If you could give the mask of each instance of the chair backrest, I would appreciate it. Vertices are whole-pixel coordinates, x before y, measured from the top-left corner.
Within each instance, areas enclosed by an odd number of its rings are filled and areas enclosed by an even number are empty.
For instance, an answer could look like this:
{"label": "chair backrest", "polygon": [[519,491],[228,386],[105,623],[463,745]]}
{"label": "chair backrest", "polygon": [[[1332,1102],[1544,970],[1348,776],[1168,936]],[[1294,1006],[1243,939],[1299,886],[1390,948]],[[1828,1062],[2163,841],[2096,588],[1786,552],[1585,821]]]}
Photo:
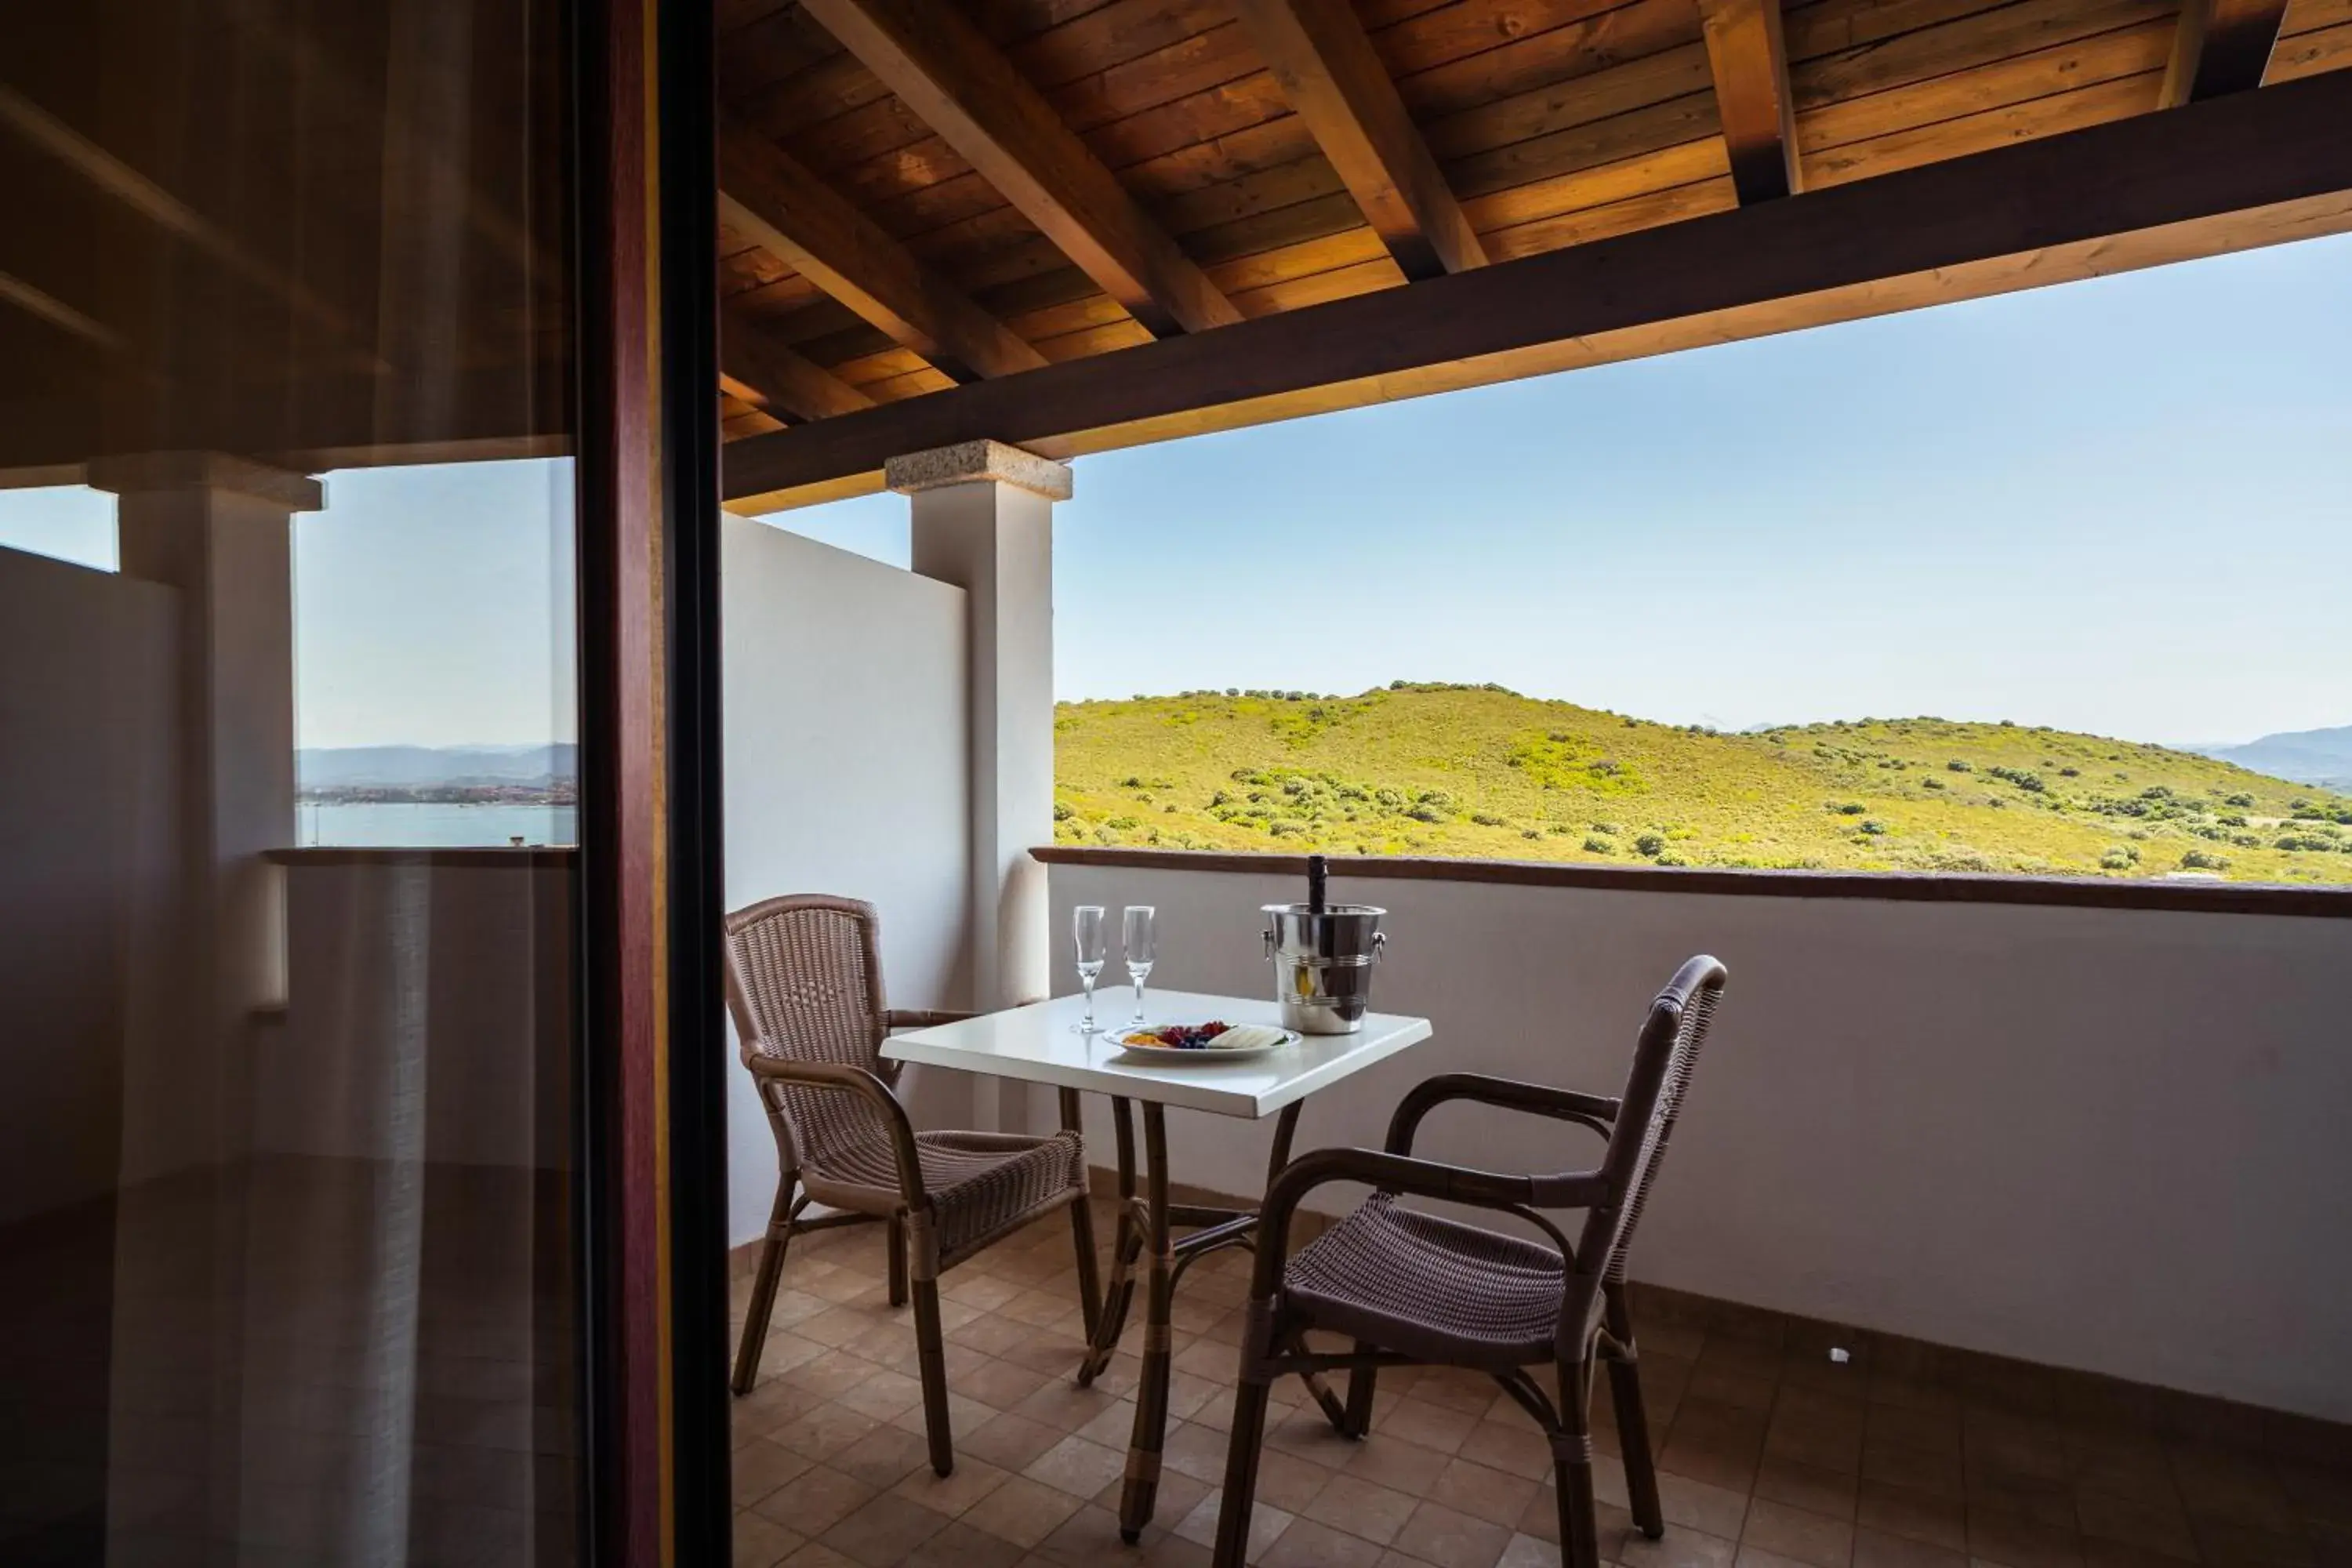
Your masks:
{"label": "chair backrest", "polygon": [[[886,1006],[876,910],[864,901],[827,895],[794,895],[766,900],[726,917],[727,999],[738,1030],[746,1067],[758,1057],[853,1066],[879,1073]],[[828,1152],[888,1134],[878,1111],[855,1095],[761,1080],[762,1096],[772,1115],[783,1117],[801,1162],[813,1170],[825,1170]]]}
{"label": "chair backrest", "polygon": [[1644,1022],[1601,1169],[1605,1188],[1604,1199],[1589,1212],[1576,1252],[1577,1263],[1569,1281],[1560,1330],[1563,1352],[1579,1352],[1601,1320],[1603,1285],[1622,1281],[1631,1241],[1660,1166],[1727,976],[1724,964],[1702,954],[1687,960],[1654,1001]]}

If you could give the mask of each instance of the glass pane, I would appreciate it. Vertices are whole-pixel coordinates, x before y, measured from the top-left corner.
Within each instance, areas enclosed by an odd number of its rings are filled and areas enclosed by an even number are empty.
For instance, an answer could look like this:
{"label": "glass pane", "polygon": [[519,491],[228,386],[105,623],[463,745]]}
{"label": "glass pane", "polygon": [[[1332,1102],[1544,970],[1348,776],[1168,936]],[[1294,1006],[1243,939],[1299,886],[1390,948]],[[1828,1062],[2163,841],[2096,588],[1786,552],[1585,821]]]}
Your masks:
{"label": "glass pane", "polygon": [[577,726],[564,0],[113,0],[0,13],[0,1546],[5,1564],[519,1564],[575,1562],[581,1455],[572,1206]]}

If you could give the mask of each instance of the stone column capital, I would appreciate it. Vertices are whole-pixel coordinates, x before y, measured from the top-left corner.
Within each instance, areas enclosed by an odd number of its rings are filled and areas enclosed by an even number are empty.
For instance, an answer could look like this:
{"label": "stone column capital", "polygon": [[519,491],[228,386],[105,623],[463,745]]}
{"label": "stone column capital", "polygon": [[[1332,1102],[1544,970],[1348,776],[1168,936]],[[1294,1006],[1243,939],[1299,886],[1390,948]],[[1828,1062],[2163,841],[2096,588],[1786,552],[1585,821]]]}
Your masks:
{"label": "stone column capital", "polygon": [[885,469],[886,487],[893,492],[910,495],[951,485],[985,481],[1007,484],[1055,501],[1069,500],[1074,491],[1072,469],[1065,464],[1001,442],[984,439],[961,443],[887,459]]}
{"label": "stone column capital", "polygon": [[248,458],[214,451],[187,450],[127,454],[94,458],[87,465],[86,482],[94,489],[120,495],[197,489],[227,491],[257,499],[292,512],[316,512],[325,508],[323,485],[311,476]]}

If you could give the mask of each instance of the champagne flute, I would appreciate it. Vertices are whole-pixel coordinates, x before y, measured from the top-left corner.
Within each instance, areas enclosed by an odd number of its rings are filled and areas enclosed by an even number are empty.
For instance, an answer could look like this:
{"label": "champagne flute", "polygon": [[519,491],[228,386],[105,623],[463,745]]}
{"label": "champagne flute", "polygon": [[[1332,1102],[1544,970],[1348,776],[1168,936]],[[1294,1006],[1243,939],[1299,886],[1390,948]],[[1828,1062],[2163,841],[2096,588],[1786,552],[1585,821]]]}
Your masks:
{"label": "champagne flute", "polygon": [[1123,949],[1126,967],[1135,990],[1135,1013],[1129,1026],[1138,1029],[1145,1026],[1144,1006],[1145,983],[1155,961],[1154,906],[1126,906],[1123,914]]}
{"label": "champagne flute", "polygon": [[1093,1003],[1096,984],[1107,963],[1106,910],[1100,906],[1079,906],[1074,911],[1074,931],[1076,952],[1076,967],[1086,999],[1085,1015],[1079,1023],[1072,1026],[1076,1032],[1090,1036],[1099,1031],[1094,1016]]}

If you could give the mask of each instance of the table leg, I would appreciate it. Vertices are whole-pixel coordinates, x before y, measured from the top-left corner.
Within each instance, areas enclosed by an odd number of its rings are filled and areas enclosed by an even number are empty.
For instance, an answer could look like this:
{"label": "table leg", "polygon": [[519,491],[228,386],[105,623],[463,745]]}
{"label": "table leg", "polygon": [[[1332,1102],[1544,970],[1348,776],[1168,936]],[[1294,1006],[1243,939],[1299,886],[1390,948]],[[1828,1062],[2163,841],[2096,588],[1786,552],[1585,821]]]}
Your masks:
{"label": "table leg", "polygon": [[1108,1363],[1123,1331],[1133,1292],[1133,1269],[1142,1239],[1136,1217],[1136,1173],[1130,1101],[1112,1096],[1118,1198],[1111,1272],[1087,1356],[1082,1363],[1076,1379],[1080,1386],[1088,1386]]}
{"label": "table leg", "polygon": [[1147,1155],[1150,1262],[1142,1363],[1137,1398],[1138,1407],[1121,1499],[1120,1531],[1127,1543],[1135,1544],[1153,1513],[1161,1461],[1171,1377],[1172,1285],[1175,1260],[1170,1231],[1169,1175],[1163,1107],[1147,1100],[1143,1108]]}

